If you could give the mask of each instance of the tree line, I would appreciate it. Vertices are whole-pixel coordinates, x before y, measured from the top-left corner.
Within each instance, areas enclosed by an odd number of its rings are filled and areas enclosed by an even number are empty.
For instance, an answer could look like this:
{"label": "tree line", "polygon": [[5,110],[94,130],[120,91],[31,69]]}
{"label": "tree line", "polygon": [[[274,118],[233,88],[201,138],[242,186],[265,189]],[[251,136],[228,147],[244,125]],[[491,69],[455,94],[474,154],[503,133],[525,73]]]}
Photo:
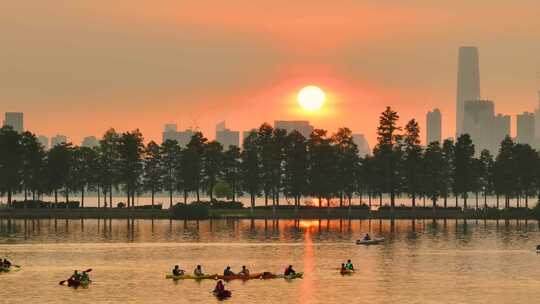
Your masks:
{"label": "tree line", "polygon": [[46,151],[32,132],[16,133],[9,125],[0,129],[0,193],[6,197],[10,206],[15,194],[24,194],[24,200],[38,200],[44,195],[53,195],[56,204],[61,195],[68,203],[71,195],[80,195],[80,204],[84,207],[85,192],[97,191],[99,205],[112,207],[113,191],[124,191],[128,207],[134,206],[135,196],[149,192],[153,206],[156,193],[167,193],[170,207],[176,194],[183,194],[183,202],[187,204],[188,196],[195,195],[198,202],[202,193],[214,200],[214,194],[225,187],[228,198],[235,202],[238,196],[249,195],[252,209],[257,197],[264,197],[265,205],[279,206],[282,196],[293,200],[296,207],[300,206],[302,198],[316,198],[320,207],[336,202],[340,206],[351,206],[353,196],[368,197],[369,206],[374,198],[378,198],[382,206],[383,195],[389,196],[391,209],[395,207],[396,197],[408,195],[414,209],[419,198],[431,200],[434,208],[442,201],[445,208],[449,205],[448,200],[453,196],[456,208],[460,198],[467,209],[470,195],[474,195],[477,209],[482,201],[486,208],[488,196],[496,195],[498,209],[500,198],[508,209],[511,199],[524,200],[524,205],[528,208],[530,197],[540,196],[540,155],[528,145],[514,143],[510,137],[504,139],[495,158],[487,149],[477,154],[469,134],[461,135],[454,141],[433,142],[424,147],[420,143],[420,129],[416,120],[412,119],[403,127],[398,125],[399,115],[389,107],[380,115],[377,131],[377,142],[371,155],[360,157],[350,129],[342,128],[332,134],[317,128],[306,138],[297,131],[287,132],[265,123],[245,137],[241,148],[234,146],[224,148],[218,141],[210,141],[197,131],[186,146],[182,148],[175,140],[167,140],[160,144],[151,141],[146,145],[140,130],[119,133],[112,129],[105,132],[96,148],[81,147],[66,143],[59,144]]}

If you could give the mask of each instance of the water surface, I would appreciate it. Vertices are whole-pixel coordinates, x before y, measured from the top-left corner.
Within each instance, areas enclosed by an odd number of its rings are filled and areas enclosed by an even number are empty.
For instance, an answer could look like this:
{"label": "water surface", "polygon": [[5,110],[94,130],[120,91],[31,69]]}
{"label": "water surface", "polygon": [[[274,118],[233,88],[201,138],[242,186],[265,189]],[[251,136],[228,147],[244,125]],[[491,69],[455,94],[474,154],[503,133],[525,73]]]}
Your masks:
{"label": "water surface", "polygon": [[[282,272],[286,265],[293,264],[297,270],[306,272],[303,280],[269,280],[233,281],[225,285],[234,292],[230,303],[497,303],[526,303],[540,299],[540,258],[533,249],[540,242],[538,221],[491,221],[419,220],[415,221],[345,220],[298,221],[286,220],[224,220],[202,221],[136,220],[0,220],[0,255],[7,255],[15,263],[24,266],[18,273],[0,275],[0,302],[11,303],[36,301],[58,303],[76,300],[82,303],[162,303],[166,301],[181,303],[212,303],[217,301],[210,292],[216,282],[174,281],[163,279],[170,266],[176,264],[190,271],[199,263],[207,273],[219,273],[228,264],[237,272],[241,265],[247,265],[253,272],[262,271]],[[92,268],[91,278],[96,282],[87,289],[75,289],[59,286],[58,282],[66,278],[73,270]],[[387,238],[384,244],[370,247],[354,245],[354,241],[366,232]],[[351,276],[341,276],[336,268],[348,258],[352,259],[359,272]]]}

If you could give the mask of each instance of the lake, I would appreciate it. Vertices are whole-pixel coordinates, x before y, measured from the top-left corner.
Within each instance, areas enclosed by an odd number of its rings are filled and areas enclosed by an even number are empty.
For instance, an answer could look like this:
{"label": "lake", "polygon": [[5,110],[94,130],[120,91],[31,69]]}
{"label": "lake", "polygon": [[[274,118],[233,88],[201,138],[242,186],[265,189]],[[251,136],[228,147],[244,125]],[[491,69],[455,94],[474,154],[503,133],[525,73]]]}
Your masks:
{"label": "lake", "polygon": [[[13,263],[23,266],[21,271],[0,275],[0,303],[32,302],[63,303],[70,301],[85,303],[161,303],[165,302],[188,303],[219,303],[211,293],[216,281],[175,281],[164,279],[165,275],[175,263],[190,272],[200,263],[206,273],[222,273],[225,266],[230,265],[236,272],[245,264],[253,272],[281,272],[288,264],[305,273],[304,278],[289,281],[282,279],[266,280],[232,281],[225,284],[233,293],[230,303],[531,303],[540,300],[540,256],[535,251],[535,246],[540,243],[540,230],[538,221],[424,220],[401,220],[393,222],[386,220],[300,220],[222,220],[200,221],[138,220],[4,220],[0,221],[0,257],[8,256]],[[94,282],[86,289],[75,289],[58,285],[59,281],[66,279],[74,269],[92,268],[91,277]],[[356,245],[354,241],[366,233],[387,238],[383,244],[371,246]],[[337,269],[348,258],[352,259],[358,272],[349,276],[341,276]]]}

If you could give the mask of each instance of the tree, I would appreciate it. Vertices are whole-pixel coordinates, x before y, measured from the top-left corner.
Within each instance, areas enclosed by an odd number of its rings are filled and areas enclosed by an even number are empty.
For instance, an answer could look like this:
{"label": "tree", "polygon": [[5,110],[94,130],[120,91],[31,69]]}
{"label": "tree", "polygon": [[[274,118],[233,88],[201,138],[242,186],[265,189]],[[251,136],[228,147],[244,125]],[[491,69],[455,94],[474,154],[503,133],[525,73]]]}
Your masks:
{"label": "tree", "polygon": [[420,129],[417,122],[413,119],[405,125],[404,146],[404,157],[402,167],[403,176],[405,189],[406,191],[412,199],[413,210],[416,206],[416,196],[422,193],[423,178],[422,173],[423,167],[422,160],[422,149],[420,145]]}
{"label": "tree", "polygon": [[118,181],[123,185],[126,192],[127,203],[127,207],[134,206],[136,192],[139,188],[141,184],[141,178],[143,171],[143,158],[144,148],[143,137],[138,129],[133,131],[124,133],[120,136],[118,144],[119,167],[118,174]]}
{"label": "tree", "polygon": [[539,161],[537,152],[531,148],[528,144],[518,144],[514,146],[515,164],[515,169],[514,171],[517,176],[517,187],[518,197],[525,197],[525,205],[528,209],[528,198],[535,195],[536,190],[535,179],[536,181],[537,168]]}
{"label": "tree", "polygon": [[493,157],[489,151],[485,149],[481,152],[479,160],[480,169],[480,189],[482,190],[484,197],[484,208],[487,208],[487,199],[488,195],[492,193],[493,189],[493,172],[494,162]]}
{"label": "tree", "polygon": [[282,191],[282,182],[284,173],[285,151],[287,131],[283,129],[274,129],[272,135],[270,146],[270,181],[272,198],[273,206],[279,205],[280,195]]}
{"label": "tree", "polygon": [[92,188],[96,181],[95,179],[96,173],[95,173],[98,160],[97,150],[87,147],[74,147],[72,159],[73,163],[72,176],[72,183],[75,189],[79,189],[81,194],[81,206],[84,207],[85,190],[88,188]]}
{"label": "tree", "polygon": [[337,182],[337,161],[336,157],[337,153],[337,149],[332,144],[331,139],[326,136],[327,132],[321,129],[315,129],[311,134],[307,144],[308,150],[309,167],[308,168],[308,178],[310,190],[310,194],[318,199],[320,208],[322,205],[322,198],[326,199],[327,203],[327,207],[330,207],[331,198],[335,196],[338,187]]}
{"label": "tree", "polygon": [[155,194],[162,189],[162,183],[164,172],[163,173],[162,160],[160,150],[160,146],[153,141],[150,141],[146,147],[143,160],[144,164],[143,177],[143,188],[151,193],[151,203],[153,207],[155,202]]}
{"label": "tree", "polygon": [[200,190],[202,185],[203,175],[203,161],[205,145],[207,140],[201,132],[196,132],[192,137],[190,141],[187,145],[183,155],[184,159],[184,165],[182,169],[185,173],[183,182],[185,187],[187,191],[192,191],[196,192],[197,201],[200,201]]}
{"label": "tree", "polygon": [[23,150],[21,142],[21,135],[15,131],[9,126],[0,127],[0,192],[2,195],[7,194],[7,200],[8,206],[12,206],[12,195],[20,189],[22,180],[21,173],[23,165]]}
{"label": "tree", "polygon": [[300,200],[303,194],[307,193],[308,189],[308,159],[306,138],[302,134],[295,130],[294,130],[287,135],[285,149],[284,178],[284,190],[285,194],[294,198],[295,210],[297,210],[300,205]]}
{"label": "tree", "polygon": [[243,188],[250,194],[250,200],[251,212],[254,209],[256,196],[259,195],[261,187],[261,181],[260,162],[257,143],[257,132],[252,132],[244,139],[243,146],[243,150],[241,154],[241,172]]}
{"label": "tree", "polygon": [[71,183],[70,178],[73,177],[73,146],[69,143],[61,143],[53,147],[48,151],[47,164],[47,168],[49,185],[49,189],[51,189],[55,197],[55,203],[58,203],[58,191],[63,189],[65,195],[66,203],[69,203],[69,193],[71,190]]}
{"label": "tree", "polygon": [[401,143],[402,137],[399,133],[402,129],[396,125],[399,118],[398,114],[389,107],[384,111],[379,118],[379,125],[377,129],[377,143],[374,149],[374,156],[379,177],[377,187],[381,193],[388,193],[390,197],[392,213],[395,206],[395,197],[400,191],[402,185],[401,177],[399,173],[399,169],[402,158]]}
{"label": "tree", "polygon": [[29,190],[32,194],[32,199],[36,201],[36,194],[43,190],[43,182],[42,177],[43,177],[45,153],[43,146],[39,142],[34,134],[27,131],[21,134],[20,139],[22,155],[22,168],[21,175],[25,201],[27,200],[28,192]]}
{"label": "tree", "polygon": [[107,192],[109,196],[109,206],[112,208],[113,203],[112,198],[113,187],[117,187],[118,181],[119,153],[118,149],[120,141],[120,135],[112,128],[106,131],[99,143],[99,165],[101,173],[99,177],[100,182],[104,195],[104,205],[106,208],[107,202]]}
{"label": "tree", "polygon": [[428,197],[432,200],[433,208],[435,208],[437,203],[437,199],[441,196],[445,188],[444,171],[443,169],[444,165],[443,150],[438,142],[433,142],[428,145],[425,151],[423,159],[424,159],[423,164],[423,191],[427,197]]}
{"label": "tree", "polygon": [[339,191],[340,207],[343,206],[343,196],[347,196],[349,208],[351,205],[352,196],[357,187],[356,182],[356,176],[359,164],[358,148],[353,139],[351,130],[347,128],[339,128],[336,134],[332,135],[332,141],[336,148],[337,166],[336,178],[338,193]]}
{"label": "tree", "polygon": [[263,123],[260,127],[257,133],[256,147],[257,147],[258,158],[260,159],[260,172],[263,191],[264,192],[265,206],[269,205],[268,204],[268,197],[271,195],[273,186],[272,183],[272,168],[273,164],[272,160],[273,156],[273,150],[272,143],[273,129],[268,123]]}
{"label": "tree", "polygon": [[160,151],[161,168],[163,171],[163,189],[168,191],[169,195],[170,205],[171,209],[173,205],[173,194],[177,187],[178,180],[177,179],[177,170],[178,160],[182,152],[179,146],[177,141],[168,139],[161,144]]}
{"label": "tree", "polygon": [[454,191],[457,195],[461,195],[464,200],[464,208],[467,209],[467,203],[468,193],[474,189],[475,177],[473,158],[475,153],[475,149],[469,134],[464,134],[459,136],[454,149],[455,158],[454,183]]}
{"label": "tree", "polygon": [[[441,155],[442,159],[441,176],[442,179],[441,184],[441,194],[443,198],[444,202],[444,207],[447,208],[447,200],[451,192],[454,181],[453,181],[455,165],[455,158],[454,143],[452,139],[447,139],[443,141]],[[456,208],[457,206],[457,196],[456,198]]]}
{"label": "tree", "polygon": [[518,182],[514,171],[515,169],[515,157],[514,153],[515,151],[514,147],[515,145],[511,138],[508,135],[501,143],[500,149],[495,161],[493,173],[494,172],[493,180],[494,186],[497,196],[503,195],[505,199],[505,208],[509,208],[509,200],[516,191]]}
{"label": "tree", "polygon": [[227,150],[224,152],[223,167],[223,178],[226,183],[230,186],[231,190],[232,201],[235,202],[237,193],[241,193],[240,189],[241,173],[241,161],[240,163],[241,156],[241,152],[238,146],[229,146]]}
{"label": "tree", "polygon": [[222,174],[223,164],[223,146],[219,142],[215,141],[211,141],[204,145],[203,170],[203,183],[204,187],[209,195],[212,202],[214,189],[216,185]]}

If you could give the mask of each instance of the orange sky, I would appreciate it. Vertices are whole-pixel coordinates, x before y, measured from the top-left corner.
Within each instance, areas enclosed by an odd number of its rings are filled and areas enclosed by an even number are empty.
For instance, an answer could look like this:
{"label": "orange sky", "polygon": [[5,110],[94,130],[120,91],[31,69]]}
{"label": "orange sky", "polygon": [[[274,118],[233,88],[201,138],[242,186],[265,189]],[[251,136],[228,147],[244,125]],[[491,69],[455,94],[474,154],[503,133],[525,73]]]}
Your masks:
{"label": "orange sky", "polygon": [[[25,126],[36,133],[51,136],[61,132],[76,144],[86,135],[100,135],[110,126],[122,131],[139,127],[147,139],[160,140],[163,123],[175,122],[182,128],[197,126],[212,139],[216,122],[226,120],[229,128],[243,130],[277,119],[308,119],[317,127],[333,130],[346,125],[358,133],[365,133],[373,145],[378,114],[388,105],[394,106],[404,120],[416,117],[424,128],[426,111],[438,106],[443,114],[443,134],[450,137],[454,132],[454,120],[457,50],[460,45],[474,45],[480,48],[482,97],[496,101],[496,111],[514,115],[526,110],[533,111],[537,104],[537,91],[540,87],[540,3],[536,0],[504,1],[427,0],[257,1],[250,0],[212,1],[138,1],[134,0],[100,1],[32,0],[0,1],[0,64],[0,111],[24,111]],[[329,101],[322,113],[308,114],[298,110],[293,97],[301,87],[310,84],[318,85],[329,94]]]}

